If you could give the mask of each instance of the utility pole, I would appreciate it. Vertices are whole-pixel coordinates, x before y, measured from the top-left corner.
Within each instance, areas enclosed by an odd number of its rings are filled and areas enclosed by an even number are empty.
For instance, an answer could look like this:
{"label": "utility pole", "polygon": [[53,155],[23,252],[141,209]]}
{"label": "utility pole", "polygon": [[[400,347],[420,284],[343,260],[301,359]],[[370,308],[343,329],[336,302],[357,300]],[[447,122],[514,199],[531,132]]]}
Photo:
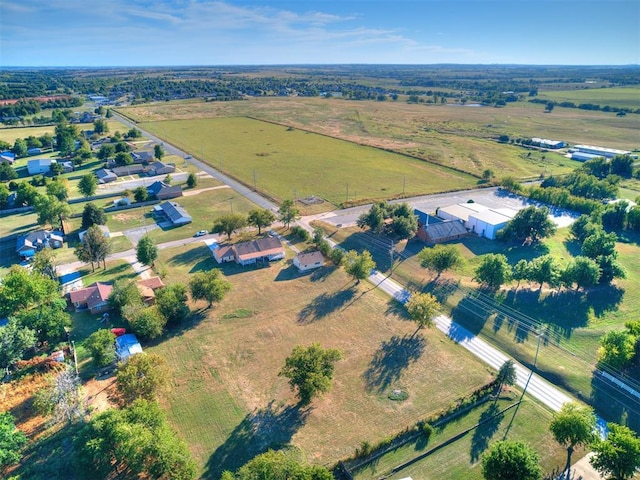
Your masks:
{"label": "utility pole", "polygon": [[389,249],[390,257],[390,271],[389,275],[390,277],[393,271],[394,255],[394,242],[395,241],[391,240],[390,251]]}
{"label": "utility pole", "polygon": [[74,359],[75,369],[76,374],[77,376],[79,372],[78,369],[77,357],[75,345],[75,341],[71,341]]}

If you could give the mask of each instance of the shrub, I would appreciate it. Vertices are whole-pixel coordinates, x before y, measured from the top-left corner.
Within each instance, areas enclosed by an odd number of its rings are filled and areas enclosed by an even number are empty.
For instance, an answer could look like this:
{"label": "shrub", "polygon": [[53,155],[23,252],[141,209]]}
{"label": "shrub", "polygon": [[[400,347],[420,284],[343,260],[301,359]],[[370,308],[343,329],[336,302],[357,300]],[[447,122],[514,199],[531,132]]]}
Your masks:
{"label": "shrub", "polygon": [[308,231],[302,227],[297,225],[291,228],[291,233],[297,238],[303,241],[309,241],[311,237]]}

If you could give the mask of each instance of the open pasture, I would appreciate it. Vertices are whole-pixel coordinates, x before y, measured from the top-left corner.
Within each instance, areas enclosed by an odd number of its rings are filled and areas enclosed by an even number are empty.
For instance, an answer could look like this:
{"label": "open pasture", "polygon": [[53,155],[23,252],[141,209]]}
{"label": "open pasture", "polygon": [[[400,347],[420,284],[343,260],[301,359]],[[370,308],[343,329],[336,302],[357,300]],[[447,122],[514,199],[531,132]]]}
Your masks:
{"label": "open pasture", "polygon": [[570,101],[576,104],[587,103],[596,104],[602,106],[608,105],[612,107],[624,107],[634,109],[640,108],[640,87],[615,87],[613,88],[591,88],[570,90],[550,91],[541,91],[537,97],[552,100],[558,102]]}
{"label": "open pasture", "polygon": [[[222,269],[233,288],[222,304],[208,311],[199,303],[193,322],[149,350],[166,356],[174,372],[171,391],[163,397],[171,422],[190,446],[207,478],[217,478],[223,468],[236,468],[258,451],[276,444],[290,443],[302,449],[309,461],[327,465],[351,454],[361,441],[375,442],[438,410],[490,380],[491,374],[483,364],[445,338],[436,329],[422,331],[413,336],[415,324],[405,319],[396,305],[365,281],[357,285],[339,269],[330,266],[306,275],[299,275],[288,259],[263,268],[224,265]],[[313,343],[342,350],[345,359],[337,363],[332,392],[315,399],[307,409],[298,406],[285,379],[277,376],[285,358],[295,345]],[[187,282],[189,273],[218,266],[203,243],[161,251],[160,260],[172,273],[169,281]],[[392,388],[404,388],[410,395],[404,402],[394,402],[387,397]]]}
{"label": "open pasture", "polygon": [[[39,137],[48,133],[55,136],[55,125],[47,125],[45,126],[19,127],[4,127],[0,128],[0,140],[5,141],[13,145],[16,139],[21,138],[25,139],[30,136]],[[111,119],[106,119],[109,130],[109,134],[114,134],[117,130],[124,134],[128,130],[127,127],[117,120]],[[93,124],[75,124],[79,130],[93,130]]]}
{"label": "open pasture", "polygon": [[[532,164],[522,157],[527,151],[519,147],[497,143],[495,139],[502,135],[517,138],[541,137],[564,140],[574,144],[582,143],[629,149],[638,148],[637,132],[640,128],[640,115],[617,116],[611,113],[559,108],[548,114],[544,112],[544,106],[525,102],[511,103],[505,108],[440,105],[407,104],[401,101],[393,102],[354,101],[335,99],[269,97],[230,102],[165,102],[122,109],[123,113],[140,122],[237,116],[246,116],[275,122],[359,143],[418,156],[427,160],[454,167],[480,176],[486,167],[502,174],[523,177],[537,176],[545,171],[540,165]],[[579,164],[568,159],[547,155],[547,173],[567,173]],[[189,151],[196,156],[201,154],[201,145],[193,145]]]}
{"label": "open pasture", "polygon": [[354,201],[379,199],[464,188],[474,186],[478,180],[469,175],[375,148],[367,147],[296,129],[245,118],[204,119],[143,123],[142,127],[203,158],[211,165],[235,177],[278,200],[316,195],[336,205],[347,200]]}

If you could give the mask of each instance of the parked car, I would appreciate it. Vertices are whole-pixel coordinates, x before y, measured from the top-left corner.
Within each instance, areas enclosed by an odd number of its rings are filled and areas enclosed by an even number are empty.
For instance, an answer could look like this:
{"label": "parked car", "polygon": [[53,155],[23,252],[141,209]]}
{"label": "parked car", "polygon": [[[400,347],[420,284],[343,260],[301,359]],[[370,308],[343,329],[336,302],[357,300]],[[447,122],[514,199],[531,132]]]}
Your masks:
{"label": "parked car", "polygon": [[209,233],[205,230],[200,230],[193,236],[198,237],[200,237],[208,234]]}

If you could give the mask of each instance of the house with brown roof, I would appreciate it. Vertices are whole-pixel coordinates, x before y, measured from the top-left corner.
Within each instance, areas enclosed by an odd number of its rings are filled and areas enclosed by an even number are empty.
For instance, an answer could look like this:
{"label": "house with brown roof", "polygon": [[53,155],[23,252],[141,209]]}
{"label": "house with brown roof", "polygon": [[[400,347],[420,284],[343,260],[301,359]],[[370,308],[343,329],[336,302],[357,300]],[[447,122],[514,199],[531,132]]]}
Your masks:
{"label": "house with brown roof", "polygon": [[137,287],[142,297],[143,301],[146,305],[151,305],[155,304],[155,291],[160,288],[163,288],[165,285],[161,279],[156,276],[137,282]]}
{"label": "house with brown roof", "polygon": [[285,253],[284,248],[279,238],[273,237],[267,237],[247,242],[243,242],[233,245],[222,245],[213,250],[214,257],[218,263],[223,263],[233,261],[243,266],[260,262],[275,261],[285,257]]}
{"label": "house with brown roof", "polygon": [[294,266],[296,266],[300,272],[302,272],[322,267],[324,263],[324,258],[323,254],[319,251],[311,251],[313,252],[300,253],[294,257],[293,262]]}
{"label": "house with brown roof", "polygon": [[97,282],[87,287],[69,292],[69,299],[76,311],[80,311],[88,309],[92,314],[100,313],[111,309],[108,300],[113,288],[111,284]]}

